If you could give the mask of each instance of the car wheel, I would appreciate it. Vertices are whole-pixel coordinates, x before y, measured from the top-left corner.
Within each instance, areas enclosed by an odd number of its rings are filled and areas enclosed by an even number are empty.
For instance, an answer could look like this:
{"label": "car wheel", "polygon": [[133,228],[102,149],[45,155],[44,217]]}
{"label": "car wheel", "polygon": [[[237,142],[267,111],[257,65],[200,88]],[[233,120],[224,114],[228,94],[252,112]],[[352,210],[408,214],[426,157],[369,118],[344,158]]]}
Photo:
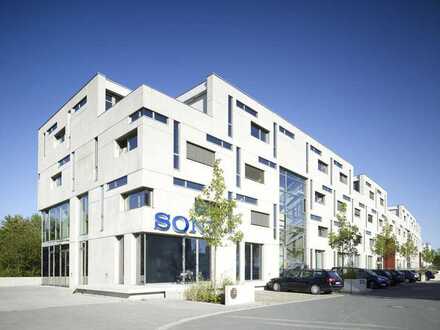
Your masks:
{"label": "car wheel", "polygon": [[321,290],[319,286],[317,285],[312,285],[310,290],[312,294],[316,295],[319,294],[320,294]]}
{"label": "car wheel", "polygon": [[280,290],[280,284],[278,283],[274,283],[273,286],[273,291],[275,291],[279,292]]}

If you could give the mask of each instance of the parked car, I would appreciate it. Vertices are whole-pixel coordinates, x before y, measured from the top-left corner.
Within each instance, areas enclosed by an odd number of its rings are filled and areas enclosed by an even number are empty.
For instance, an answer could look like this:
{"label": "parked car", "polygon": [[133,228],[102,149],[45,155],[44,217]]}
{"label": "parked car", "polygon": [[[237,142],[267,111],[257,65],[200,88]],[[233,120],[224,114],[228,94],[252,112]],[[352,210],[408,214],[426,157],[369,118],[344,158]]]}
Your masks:
{"label": "parked car", "polygon": [[397,284],[401,283],[405,281],[405,275],[402,273],[396,270],[387,270],[392,276],[396,284]]}
{"label": "parked car", "polygon": [[421,281],[421,274],[418,272],[414,270],[410,270],[410,273],[411,271],[414,275],[416,279],[416,281]]}
{"label": "parked car", "polygon": [[283,272],[280,277],[271,279],[266,285],[266,289],[277,291],[288,291],[309,292],[313,294],[328,293],[342,289],[344,285],[343,280],[336,272],[324,270],[301,270],[294,269]]}
{"label": "parked car", "polygon": [[425,273],[425,277],[427,281],[428,281],[435,278],[435,276],[432,271],[428,270]]}
{"label": "parked car", "polygon": [[359,272],[358,276],[360,276],[357,278],[365,278],[367,281],[367,287],[372,289],[383,288],[390,286],[391,282],[388,278],[377,274],[371,270],[361,269]]}
{"label": "parked car", "polygon": [[415,273],[409,270],[404,270],[400,271],[405,275],[405,282],[408,283],[413,283],[417,281],[418,277],[419,276]]}
{"label": "parked car", "polygon": [[331,269],[336,272],[343,278],[346,273],[350,271],[354,272],[357,279],[366,279],[368,288],[379,288],[388,287],[391,283],[390,279],[386,277],[377,274],[370,270],[358,268],[335,267]]}
{"label": "parked car", "polygon": [[376,269],[378,270],[374,270],[374,274],[375,273],[378,275],[388,278],[390,280],[390,284],[391,286],[395,286],[398,283],[395,277],[389,271],[382,269]]}

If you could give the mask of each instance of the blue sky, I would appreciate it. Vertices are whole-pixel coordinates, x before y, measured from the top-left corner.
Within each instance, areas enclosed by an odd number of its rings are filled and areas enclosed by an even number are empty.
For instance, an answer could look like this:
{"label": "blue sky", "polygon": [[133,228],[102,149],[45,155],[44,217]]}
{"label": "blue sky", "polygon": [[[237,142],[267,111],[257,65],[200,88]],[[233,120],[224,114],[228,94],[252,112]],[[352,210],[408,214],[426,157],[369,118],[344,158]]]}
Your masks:
{"label": "blue sky", "polygon": [[132,88],[144,83],[171,95],[177,95],[215,71],[335,151],[353,164],[358,173],[366,173],[387,190],[390,204],[405,203],[422,224],[423,238],[440,248],[440,177],[437,167],[440,161],[440,1],[268,1],[252,2],[241,1],[193,2],[189,1],[131,2],[65,1],[0,2],[0,109],[1,113],[0,128],[0,217],[9,214],[29,215],[36,211],[36,188],[37,128],[54,112],[84,83],[96,72],[102,72],[112,79]]}

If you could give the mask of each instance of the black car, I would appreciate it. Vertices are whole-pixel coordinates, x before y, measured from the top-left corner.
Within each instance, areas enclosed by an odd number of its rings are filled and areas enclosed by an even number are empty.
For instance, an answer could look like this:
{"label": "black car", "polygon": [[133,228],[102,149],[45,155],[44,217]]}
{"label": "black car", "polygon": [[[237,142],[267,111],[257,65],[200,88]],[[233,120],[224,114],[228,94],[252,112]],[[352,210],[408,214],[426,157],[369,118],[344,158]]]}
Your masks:
{"label": "black car", "polygon": [[342,289],[344,284],[342,278],[335,272],[323,270],[299,270],[293,269],[283,272],[278,278],[274,278],[269,281],[266,286],[267,289],[275,291],[288,291],[309,292],[313,294],[328,293]]}
{"label": "black car", "polygon": [[372,271],[360,268],[349,268],[335,267],[331,269],[336,272],[344,279],[344,275],[350,272],[353,272],[357,279],[366,279],[368,288],[381,288],[388,287],[391,283],[390,279],[386,277],[377,274]]}
{"label": "black car", "polygon": [[425,273],[425,277],[427,281],[432,280],[430,279],[435,279],[435,276],[432,271],[428,270]]}
{"label": "black car", "polygon": [[412,283],[416,282],[418,278],[418,274],[415,273],[415,272],[408,270],[402,270],[401,272],[404,274],[405,278],[405,282],[408,283]]}
{"label": "black car", "polygon": [[357,275],[358,277],[356,278],[363,278],[367,280],[367,288],[377,289],[378,288],[384,288],[389,286],[391,282],[388,278],[378,274],[370,270],[362,269],[360,269]]}
{"label": "black car", "polygon": [[387,270],[391,275],[392,276],[395,283],[397,284],[401,283],[405,281],[405,277],[404,274],[398,271],[394,270]]}
{"label": "black car", "polygon": [[374,274],[375,273],[381,276],[386,277],[390,280],[390,284],[391,286],[395,286],[398,282],[395,276],[393,276],[391,272],[386,270],[380,269],[376,269],[378,270],[374,270]]}

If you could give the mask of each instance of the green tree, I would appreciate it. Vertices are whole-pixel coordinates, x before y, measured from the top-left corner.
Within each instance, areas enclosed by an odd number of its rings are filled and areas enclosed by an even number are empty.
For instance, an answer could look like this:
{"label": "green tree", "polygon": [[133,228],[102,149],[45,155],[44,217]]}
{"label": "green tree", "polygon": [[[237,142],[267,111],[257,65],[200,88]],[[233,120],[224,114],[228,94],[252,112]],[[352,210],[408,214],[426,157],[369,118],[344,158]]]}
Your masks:
{"label": "green tree", "polygon": [[383,258],[383,260],[394,255],[399,248],[398,243],[396,237],[393,232],[392,227],[389,223],[385,223],[380,234],[377,234],[375,240],[373,249],[375,253]]}
{"label": "green tree", "polygon": [[440,269],[440,249],[436,250],[438,251],[434,251],[434,255],[432,265],[433,263],[433,265],[436,269]]}
{"label": "green tree", "polygon": [[435,251],[427,247],[425,247],[422,252],[422,258],[424,262],[428,264],[432,264],[434,260],[435,255]]}
{"label": "green tree", "polygon": [[36,214],[29,218],[25,218],[19,215],[11,216],[9,215],[4,218],[0,225],[0,276],[40,276],[40,270],[41,236],[41,217]]}
{"label": "green tree", "polygon": [[358,253],[357,248],[361,241],[361,236],[357,226],[351,224],[347,221],[346,214],[346,205],[344,202],[340,207],[337,216],[339,223],[339,228],[337,232],[331,232],[329,236],[329,244],[332,249],[336,249],[342,256],[342,268],[345,264],[345,257],[348,256],[350,261]]}
{"label": "green tree", "polygon": [[402,244],[402,245],[399,249],[399,253],[404,257],[406,258],[408,268],[411,268],[411,257],[415,256],[417,253],[417,248],[411,235],[409,233],[406,242]]}
{"label": "green tree", "polygon": [[213,173],[211,183],[204,189],[200,195],[196,197],[193,207],[189,213],[192,220],[196,222],[204,238],[210,246],[214,249],[213,254],[213,275],[211,279],[215,287],[216,285],[216,263],[217,247],[221,246],[226,239],[236,243],[240,242],[243,238],[243,234],[238,228],[241,223],[241,215],[233,213],[236,207],[236,202],[233,200],[228,200],[225,196],[226,188],[224,180],[223,171],[220,165],[220,160],[215,160],[213,168]]}

